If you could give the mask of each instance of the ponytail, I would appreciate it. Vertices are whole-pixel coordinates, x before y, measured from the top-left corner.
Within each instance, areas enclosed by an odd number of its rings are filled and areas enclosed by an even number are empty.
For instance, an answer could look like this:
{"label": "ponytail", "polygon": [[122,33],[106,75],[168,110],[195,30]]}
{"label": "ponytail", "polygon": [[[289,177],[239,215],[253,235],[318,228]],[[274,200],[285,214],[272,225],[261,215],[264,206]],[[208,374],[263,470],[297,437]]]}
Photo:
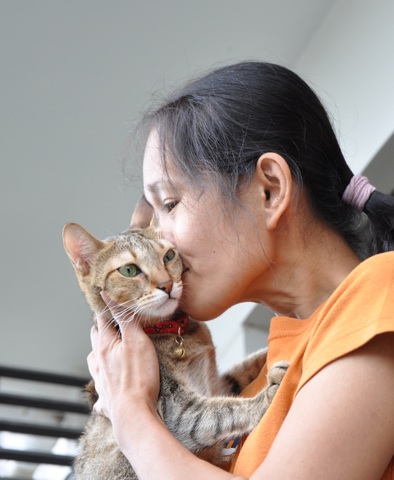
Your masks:
{"label": "ponytail", "polygon": [[375,190],[371,195],[365,205],[364,210],[370,221],[373,235],[373,242],[371,246],[371,254],[375,254],[394,250],[394,196],[384,194]]}

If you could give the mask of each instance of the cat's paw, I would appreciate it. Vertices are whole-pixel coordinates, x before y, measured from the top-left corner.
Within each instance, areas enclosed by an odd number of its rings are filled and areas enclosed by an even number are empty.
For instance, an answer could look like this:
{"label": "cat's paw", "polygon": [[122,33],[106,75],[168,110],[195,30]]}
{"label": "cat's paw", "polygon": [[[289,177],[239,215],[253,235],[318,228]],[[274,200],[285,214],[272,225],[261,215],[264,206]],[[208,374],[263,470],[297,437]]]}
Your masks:
{"label": "cat's paw", "polygon": [[289,366],[289,362],[285,361],[279,361],[274,364],[269,370],[267,374],[267,382],[266,395],[266,399],[269,405],[270,405],[273,399],[276,394],[278,389]]}
{"label": "cat's paw", "polygon": [[274,363],[267,373],[267,378],[268,386],[278,385],[279,386],[282,381],[285,374],[290,364],[286,361],[279,361],[275,363]]}

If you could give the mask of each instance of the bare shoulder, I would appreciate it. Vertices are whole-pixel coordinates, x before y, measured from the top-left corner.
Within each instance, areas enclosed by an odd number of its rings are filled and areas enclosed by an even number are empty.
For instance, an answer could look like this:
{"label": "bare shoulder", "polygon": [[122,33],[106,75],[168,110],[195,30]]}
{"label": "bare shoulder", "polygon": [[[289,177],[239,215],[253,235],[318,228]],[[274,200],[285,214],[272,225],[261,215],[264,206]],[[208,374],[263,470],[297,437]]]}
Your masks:
{"label": "bare shoulder", "polygon": [[333,362],[316,374],[298,393],[267,458],[252,478],[274,478],[278,480],[291,478],[295,480],[308,479],[364,480],[380,479],[394,455],[394,333],[386,333],[378,336],[359,349]]}

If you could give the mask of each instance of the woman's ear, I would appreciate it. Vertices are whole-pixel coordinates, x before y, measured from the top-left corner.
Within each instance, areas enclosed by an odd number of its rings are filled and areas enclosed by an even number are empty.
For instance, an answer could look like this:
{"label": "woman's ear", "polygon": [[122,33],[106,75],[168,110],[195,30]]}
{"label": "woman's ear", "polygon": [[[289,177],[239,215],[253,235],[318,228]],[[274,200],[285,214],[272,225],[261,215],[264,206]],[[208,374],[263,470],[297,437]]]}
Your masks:
{"label": "woman's ear", "polygon": [[144,227],[154,226],[155,222],[155,218],[154,211],[151,205],[147,201],[144,194],[138,201],[132,215],[130,223],[130,227],[135,227],[146,228]]}
{"label": "woman's ear", "polygon": [[287,210],[289,206],[292,192],[294,185],[289,166],[282,156],[276,153],[268,152],[260,156],[256,164],[256,169],[255,173],[260,189],[261,196],[263,200],[263,207],[266,213],[266,226],[268,230],[276,229],[279,221]]}

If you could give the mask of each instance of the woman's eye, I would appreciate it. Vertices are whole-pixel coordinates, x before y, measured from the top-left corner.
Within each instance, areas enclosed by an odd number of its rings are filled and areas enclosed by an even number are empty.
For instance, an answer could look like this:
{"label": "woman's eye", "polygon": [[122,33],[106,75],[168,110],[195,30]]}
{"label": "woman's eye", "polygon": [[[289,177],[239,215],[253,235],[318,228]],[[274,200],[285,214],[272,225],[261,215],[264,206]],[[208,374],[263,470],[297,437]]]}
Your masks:
{"label": "woman's eye", "polygon": [[174,250],[170,249],[165,255],[163,259],[165,264],[171,261],[175,256],[176,255]]}
{"label": "woman's eye", "polygon": [[129,278],[134,277],[140,273],[141,271],[136,265],[133,264],[124,266],[118,268],[119,273],[124,276]]}
{"label": "woman's eye", "polygon": [[167,213],[171,212],[176,206],[179,203],[176,201],[169,201],[163,205],[163,211],[165,211]]}

